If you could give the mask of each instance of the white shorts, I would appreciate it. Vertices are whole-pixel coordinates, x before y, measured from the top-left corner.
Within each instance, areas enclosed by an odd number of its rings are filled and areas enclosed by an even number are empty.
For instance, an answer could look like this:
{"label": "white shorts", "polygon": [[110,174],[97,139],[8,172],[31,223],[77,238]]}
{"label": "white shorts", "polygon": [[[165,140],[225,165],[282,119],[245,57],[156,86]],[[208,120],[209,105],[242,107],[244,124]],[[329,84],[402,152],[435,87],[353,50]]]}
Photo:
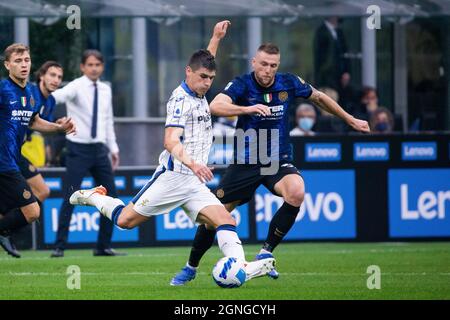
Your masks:
{"label": "white shorts", "polygon": [[149,181],[133,199],[134,209],[137,213],[148,217],[161,214],[165,214],[178,207],[182,207],[191,220],[195,223],[200,210],[208,206],[215,205],[223,206],[220,202],[205,184],[201,183],[197,176],[193,175],[188,175],[166,170],[163,166],[159,166]]}

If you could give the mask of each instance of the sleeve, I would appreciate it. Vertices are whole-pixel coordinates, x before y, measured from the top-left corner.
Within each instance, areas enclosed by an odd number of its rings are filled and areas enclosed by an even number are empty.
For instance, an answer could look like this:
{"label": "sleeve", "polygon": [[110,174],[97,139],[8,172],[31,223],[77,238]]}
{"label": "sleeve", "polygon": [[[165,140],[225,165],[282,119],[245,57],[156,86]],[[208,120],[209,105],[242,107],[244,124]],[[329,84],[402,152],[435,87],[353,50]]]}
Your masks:
{"label": "sleeve", "polygon": [[190,104],[186,96],[182,95],[183,96],[174,96],[168,101],[167,106],[167,114],[165,127],[177,127],[184,128],[187,121],[190,115]]}
{"label": "sleeve", "polygon": [[109,95],[108,100],[110,101],[108,111],[106,118],[106,127],[107,135],[106,133],[107,140],[106,138],[106,143],[111,153],[118,153],[119,149],[118,145],[116,141],[116,137],[114,127],[114,117],[113,113],[112,94],[111,89],[108,85],[108,89]]}
{"label": "sleeve", "polygon": [[312,88],[311,85],[306,82],[299,76],[295,75],[291,75],[293,78],[294,85],[295,91],[295,97],[299,97],[307,99],[311,96],[312,92]]}
{"label": "sleeve", "polygon": [[75,98],[77,90],[76,89],[76,85],[75,81],[72,81],[62,88],[56,90],[51,94],[54,98],[57,104],[58,103],[64,103],[67,101],[72,100]]}
{"label": "sleeve", "polygon": [[239,78],[235,78],[235,79],[228,83],[222,92],[224,94],[228,96],[232,99],[233,103],[236,103],[238,99],[244,96],[246,91],[246,86],[245,82],[241,79]]}

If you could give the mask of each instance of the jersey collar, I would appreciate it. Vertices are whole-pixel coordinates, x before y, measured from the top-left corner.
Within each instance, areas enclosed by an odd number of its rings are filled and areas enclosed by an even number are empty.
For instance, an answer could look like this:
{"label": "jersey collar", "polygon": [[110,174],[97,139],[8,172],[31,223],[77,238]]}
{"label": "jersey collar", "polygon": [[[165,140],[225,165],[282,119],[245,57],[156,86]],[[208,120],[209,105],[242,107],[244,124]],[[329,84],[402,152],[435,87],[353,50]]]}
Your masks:
{"label": "jersey collar", "polygon": [[275,74],[275,78],[274,81],[271,86],[267,87],[264,87],[260,85],[256,79],[254,72],[251,72],[251,77],[254,82],[259,89],[263,91],[268,91],[272,89],[276,83],[277,82],[278,72]]}
{"label": "jersey collar", "polygon": [[15,86],[21,90],[24,91],[28,85],[28,81],[25,86],[26,87],[22,87],[18,84],[10,77],[8,75],[8,80]]}
{"label": "jersey collar", "polygon": [[194,97],[198,98],[202,98],[204,97],[197,94],[189,88],[185,81],[183,80],[181,84],[181,86],[184,90],[185,92]]}

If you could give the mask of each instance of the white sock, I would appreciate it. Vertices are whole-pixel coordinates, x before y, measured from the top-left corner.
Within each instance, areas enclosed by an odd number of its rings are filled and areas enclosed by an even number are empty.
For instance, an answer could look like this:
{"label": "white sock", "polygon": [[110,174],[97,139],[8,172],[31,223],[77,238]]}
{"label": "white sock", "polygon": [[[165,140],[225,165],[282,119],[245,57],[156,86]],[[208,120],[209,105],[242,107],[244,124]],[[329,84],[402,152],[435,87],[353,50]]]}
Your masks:
{"label": "white sock", "polygon": [[198,267],[195,267],[191,266],[187,261],[186,266],[187,267],[195,271],[196,271]]}
{"label": "white sock", "polygon": [[216,232],[219,247],[223,254],[227,257],[234,257],[238,259],[241,259],[246,262],[245,255],[242,244],[235,230],[235,227],[230,225],[224,225],[218,227]]}
{"label": "white sock", "polygon": [[120,199],[114,198],[107,196],[101,195],[97,193],[93,193],[89,198],[89,199],[99,211],[100,213],[109,219],[112,220],[112,213],[116,207],[121,206],[125,206],[125,204]]}

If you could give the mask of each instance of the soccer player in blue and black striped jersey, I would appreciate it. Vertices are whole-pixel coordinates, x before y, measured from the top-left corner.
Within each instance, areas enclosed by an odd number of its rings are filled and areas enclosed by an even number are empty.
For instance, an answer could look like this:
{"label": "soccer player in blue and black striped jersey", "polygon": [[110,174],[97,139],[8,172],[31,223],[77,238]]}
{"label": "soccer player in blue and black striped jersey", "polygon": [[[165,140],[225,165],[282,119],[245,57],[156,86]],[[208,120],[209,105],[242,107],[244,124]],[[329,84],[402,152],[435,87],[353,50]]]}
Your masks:
{"label": "soccer player in blue and black striped jersey", "polygon": [[[54,91],[61,85],[63,74],[63,68],[58,62],[52,61],[47,61],[36,71],[36,87],[34,85],[37,110],[41,118],[50,122],[54,122],[53,112],[56,104],[55,100],[51,94]],[[39,204],[42,204],[46,198],[50,195],[50,188],[46,185],[43,177],[37,168],[22,154],[19,161],[19,168],[21,173],[30,187],[34,196]],[[12,251],[8,253],[14,257],[20,258],[20,254],[10,238]],[[28,129],[26,140],[30,139],[34,130]],[[57,119],[57,123],[63,122],[65,118]]]}
{"label": "soccer player in blue and black striped jersey", "polygon": [[[341,118],[356,131],[369,132],[368,122],[355,118],[346,112],[333,100],[304,81],[301,77],[288,73],[277,73],[280,63],[280,50],[275,44],[266,43],[260,46],[252,62],[253,72],[236,78],[229,83],[225,88],[211,103],[211,113],[216,116],[238,116],[235,138],[234,163],[230,165],[221,180],[215,194],[230,213],[236,207],[249,201],[258,187],[263,184],[274,194],[283,198],[284,202],[271,220],[267,237],[256,260],[272,257],[273,251],[292,227],[299,211],[305,192],[304,182],[299,172],[292,163],[292,152],[289,140],[288,115],[288,108],[294,99],[299,98],[309,99],[321,108]],[[200,225],[197,230],[188,263],[171,281],[181,286],[193,279],[201,258],[214,242],[215,232],[208,226]],[[280,275],[273,269],[268,275],[275,280]],[[261,151],[262,146],[267,152],[267,157],[263,159]],[[256,134],[245,134],[253,130]],[[240,142],[244,147],[239,148]],[[187,273],[186,268],[191,269]]]}
{"label": "soccer player in blue and black striped jersey", "polygon": [[10,233],[38,219],[40,212],[40,208],[32,191],[19,169],[20,151],[28,129],[44,132],[64,132],[68,134],[76,131],[72,119],[66,119],[59,124],[48,122],[40,117],[38,107],[40,107],[35,86],[28,83],[28,79],[31,67],[31,60],[29,48],[22,44],[12,44],[4,50],[4,64],[9,73],[9,78],[0,81],[0,214],[4,215],[0,220],[0,245],[10,254],[13,250],[9,237]]}

